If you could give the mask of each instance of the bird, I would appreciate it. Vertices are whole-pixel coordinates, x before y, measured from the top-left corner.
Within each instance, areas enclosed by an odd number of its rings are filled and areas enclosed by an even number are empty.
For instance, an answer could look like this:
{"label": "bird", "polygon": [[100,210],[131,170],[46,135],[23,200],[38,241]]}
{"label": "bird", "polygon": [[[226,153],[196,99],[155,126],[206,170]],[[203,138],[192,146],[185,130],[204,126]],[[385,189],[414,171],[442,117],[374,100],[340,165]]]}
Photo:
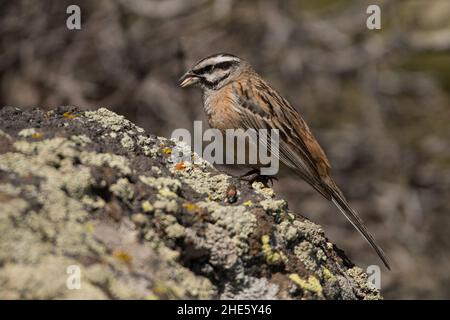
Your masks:
{"label": "bird", "polygon": [[198,86],[203,90],[203,106],[210,126],[223,132],[228,129],[278,129],[279,135],[279,161],[292,170],[325,198],[333,203],[372,247],[389,271],[390,265],[387,257],[365,225],[356,210],[352,208],[342,192],[331,176],[331,165],[325,153],[301,115],[288,101],[267,83],[253,68],[249,62],[234,55],[226,53],[218,53],[207,57],[200,60],[179,79],[180,87]]}

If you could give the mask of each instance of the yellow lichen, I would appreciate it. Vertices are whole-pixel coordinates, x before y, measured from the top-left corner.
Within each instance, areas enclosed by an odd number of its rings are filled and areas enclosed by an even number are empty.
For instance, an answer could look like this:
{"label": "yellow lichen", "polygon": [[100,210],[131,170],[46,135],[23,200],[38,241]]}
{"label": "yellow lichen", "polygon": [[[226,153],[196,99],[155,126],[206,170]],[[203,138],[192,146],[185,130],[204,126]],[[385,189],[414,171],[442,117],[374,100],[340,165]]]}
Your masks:
{"label": "yellow lichen", "polygon": [[337,280],[335,276],[332,274],[330,270],[324,267],[322,270],[322,273],[325,280],[334,282],[335,281]]}
{"label": "yellow lichen", "polygon": [[245,206],[249,207],[253,206],[253,202],[250,200],[246,201],[242,204]]}
{"label": "yellow lichen", "polygon": [[291,274],[290,276],[289,274],[289,279],[294,282],[297,286],[303,290],[309,291],[310,292],[315,293],[319,296],[323,297],[323,289],[321,285],[319,280],[315,277],[311,275],[309,276],[307,280],[303,279],[297,274]]}
{"label": "yellow lichen", "polygon": [[43,134],[38,132],[34,133],[30,136],[34,139],[41,139],[43,136]]}
{"label": "yellow lichen", "polygon": [[118,260],[122,262],[127,264],[131,264],[133,257],[126,252],[122,250],[116,250],[118,251],[114,251],[113,256]]}
{"label": "yellow lichen", "polygon": [[183,296],[183,290],[175,285],[168,283],[157,282],[153,288],[152,289],[153,293],[152,298],[155,299],[176,299]]}
{"label": "yellow lichen", "polygon": [[158,193],[159,193],[159,195],[165,198],[177,198],[177,194],[173,192],[166,188],[161,188],[163,189],[160,189]]}
{"label": "yellow lichen", "polygon": [[72,119],[76,118],[76,114],[75,116],[72,112],[68,111],[63,113],[63,117],[67,119]]}
{"label": "yellow lichen", "polygon": [[141,206],[143,211],[147,213],[153,212],[154,208],[152,204],[147,200],[143,202]]}
{"label": "yellow lichen", "polygon": [[270,265],[278,265],[286,262],[287,259],[282,252],[278,252],[273,250],[270,244],[270,239],[269,235],[263,235],[261,239],[262,241],[262,251],[266,259],[266,262]]}
{"label": "yellow lichen", "polygon": [[85,227],[88,233],[93,233],[95,232],[95,228],[92,222],[88,221],[87,223],[86,221]]}
{"label": "yellow lichen", "polygon": [[187,212],[188,210],[188,213],[193,213],[197,212],[199,208],[196,204],[189,202],[188,203],[184,203],[182,206],[186,209]]}

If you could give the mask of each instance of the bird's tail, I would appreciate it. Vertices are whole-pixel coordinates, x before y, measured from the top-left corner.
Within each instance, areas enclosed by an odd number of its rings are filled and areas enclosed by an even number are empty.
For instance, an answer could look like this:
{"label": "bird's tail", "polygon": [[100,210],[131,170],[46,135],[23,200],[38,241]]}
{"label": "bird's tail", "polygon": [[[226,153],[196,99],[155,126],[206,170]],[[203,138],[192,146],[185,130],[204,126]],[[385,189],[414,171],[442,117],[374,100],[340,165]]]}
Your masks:
{"label": "bird's tail", "polygon": [[351,208],[347,201],[337,187],[331,189],[331,200],[342,213],[352,224],[361,234],[366,240],[373,248],[383,262],[386,267],[390,270],[389,262],[387,257],[381,248],[377,244],[374,238],[371,234],[366,227],[364,223],[355,210]]}

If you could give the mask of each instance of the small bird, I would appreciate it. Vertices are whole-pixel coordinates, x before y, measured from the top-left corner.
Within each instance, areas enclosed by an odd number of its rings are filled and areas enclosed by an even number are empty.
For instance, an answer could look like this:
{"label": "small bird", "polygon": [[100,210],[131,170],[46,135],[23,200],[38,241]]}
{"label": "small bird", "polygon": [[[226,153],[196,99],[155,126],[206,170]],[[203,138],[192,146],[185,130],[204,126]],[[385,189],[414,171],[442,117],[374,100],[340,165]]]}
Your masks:
{"label": "small bird", "polygon": [[180,78],[180,87],[186,87],[194,85],[200,86],[203,91],[203,104],[210,126],[223,132],[227,129],[278,129],[280,138],[279,147],[279,160],[302,178],[325,198],[333,203],[362,235],[374,249],[387,268],[390,270],[389,262],[383,251],[376,243],[356,211],[349,204],[330,174],[331,165],[320,145],[301,116],[284,98],[256,73],[248,62],[234,55],[221,53],[204,58],[198,62]]}

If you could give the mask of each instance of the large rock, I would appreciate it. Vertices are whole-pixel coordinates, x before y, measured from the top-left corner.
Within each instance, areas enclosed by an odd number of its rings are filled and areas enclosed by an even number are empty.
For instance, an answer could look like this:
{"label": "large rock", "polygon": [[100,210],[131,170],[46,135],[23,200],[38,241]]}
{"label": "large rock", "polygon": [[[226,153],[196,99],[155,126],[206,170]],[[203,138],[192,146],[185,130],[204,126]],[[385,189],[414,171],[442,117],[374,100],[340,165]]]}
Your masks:
{"label": "large rock", "polygon": [[[66,106],[47,113],[38,109],[27,111],[6,107],[0,110],[0,298],[68,298],[109,299],[113,298],[164,299],[192,298],[197,299],[226,298],[261,299],[375,299],[380,297],[378,291],[367,286],[367,275],[345,258],[344,254],[325,238],[323,230],[317,225],[290,211],[285,201],[276,197],[271,189],[254,182],[252,186],[216,170],[208,163],[196,157],[194,164],[172,162],[171,152],[176,144],[167,139],[146,134],[142,129],[120,116],[106,109],[82,112]],[[230,186],[237,187],[237,199],[226,193]],[[77,289],[77,275],[81,276],[81,288]]]}

